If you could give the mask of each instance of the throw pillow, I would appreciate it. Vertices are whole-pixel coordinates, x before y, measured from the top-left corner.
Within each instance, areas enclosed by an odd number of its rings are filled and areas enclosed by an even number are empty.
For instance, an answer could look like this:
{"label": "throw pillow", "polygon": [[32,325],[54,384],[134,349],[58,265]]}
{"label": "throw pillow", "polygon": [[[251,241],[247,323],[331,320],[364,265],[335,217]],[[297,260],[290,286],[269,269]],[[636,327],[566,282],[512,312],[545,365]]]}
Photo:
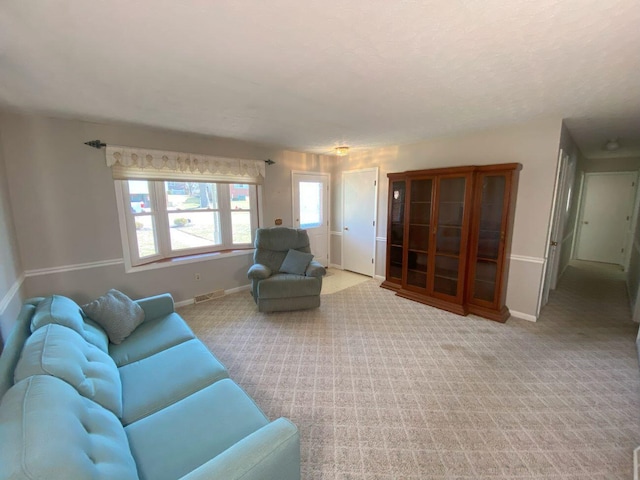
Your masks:
{"label": "throw pillow", "polygon": [[140,306],[123,293],[112,288],[107,294],[99,298],[88,304],[82,306],[84,313],[91,319],[99,324],[106,332],[112,344],[119,344],[135,330],[144,320],[144,312]]}
{"label": "throw pillow", "polygon": [[282,273],[286,273],[304,275],[307,267],[313,258],[312,254],[298,251],[290,248],[279,270]]}

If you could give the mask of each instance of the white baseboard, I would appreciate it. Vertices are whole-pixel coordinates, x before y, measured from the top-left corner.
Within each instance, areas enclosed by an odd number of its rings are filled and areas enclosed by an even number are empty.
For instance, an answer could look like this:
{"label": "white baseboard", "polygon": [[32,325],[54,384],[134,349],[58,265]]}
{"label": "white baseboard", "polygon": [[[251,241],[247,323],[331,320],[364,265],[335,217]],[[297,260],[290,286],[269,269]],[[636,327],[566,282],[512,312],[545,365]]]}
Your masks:
{"label": "white baseboard", "polygon": [[0,315],[4,314],[6,309],[20,289],[25,279],[25,275],[26,274],[22,273],[6,293],[0,302]]}
{"label": "white baseboard", "polygon": [[[251,284],[243,285],[242,286],[236,287],[230,289],[224,290],[224,296],[231,294],[249,290],[251,289]],[[173,303],[176,309],[177,308],[194,304],[195,300],[193,298]]]}
{"label": "white baseboard", "polygon": [[533,315],[515,311],[511,310],[510,311],[511,316],[521,319],[533,322],[537,322],[537,317]]}
{"label": "white baseboard", "polygon": [[343,269],[342,265],[338,264],[331,264],[330,262],[329,267],[329,268],[333,268],[341,270],[343,270]]}
{"label": "white baseboard", "polygon": [[374,279],[379,281],[381,282],[385,280],[387,278],[384,276],[378,275],[374,275]]}

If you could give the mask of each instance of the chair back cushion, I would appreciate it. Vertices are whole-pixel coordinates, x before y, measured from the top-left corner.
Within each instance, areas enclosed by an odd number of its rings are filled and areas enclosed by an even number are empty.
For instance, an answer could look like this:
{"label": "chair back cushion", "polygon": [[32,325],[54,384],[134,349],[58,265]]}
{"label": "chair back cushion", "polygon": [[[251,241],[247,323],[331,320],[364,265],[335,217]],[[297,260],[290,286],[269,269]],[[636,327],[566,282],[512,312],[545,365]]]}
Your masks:
{"label": "chair back cushion", "polygon": [[302,229],[296,229],[285,227],[275,227],[271,228],[257,228],[255,242],[254,263],[264,264],[274,272],[278,272],[289,250],[291,249],[306,253],[311,253],[309,239],[307,231]]}
{"label": "chair back cushion", "polygon": [[123,406],[121,381],[118,369],[112,358],[94,345],[87,342],[75,330],[56,324],[49,324],[37,330],[27,339],[14,374],[16,383],[32,375],[50,375],[61,379],[73,386],[81,395],[94,401],[113,412],[117,417],[122,417]]}
{"label": "chair back cushion", "polygon": [[107,354],[109,342],[106,332],[94,322],[84,316],[79,305],[72,300],[66,297],[58,295],[53,295],[41,301],[37,306],[36,311],[31,321],[31,331],[34,332],[39,328],[52,323],[59,324],[74,330],[86,340],[99,348]]}
{"label": "chair back cushion", "polygon": [[61,380],[47,375],[35,375],[15,384],[4,396],[0,405],[0,479],[59,480],[89,478],[97,480],[117,479],[124,480],[138,478],[136,465],[131,453],[125,432],[120,422],[113,413],[79,394],[72,386]]}

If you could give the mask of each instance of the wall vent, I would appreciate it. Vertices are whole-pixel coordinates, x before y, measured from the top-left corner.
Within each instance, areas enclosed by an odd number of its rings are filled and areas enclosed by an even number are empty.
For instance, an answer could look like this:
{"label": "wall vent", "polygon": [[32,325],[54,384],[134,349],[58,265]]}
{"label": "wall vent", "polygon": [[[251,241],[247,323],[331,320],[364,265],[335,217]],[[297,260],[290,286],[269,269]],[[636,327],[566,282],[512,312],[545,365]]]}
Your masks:
{"label": "wall vent", "polygon": [[194,303],[197,304],[211,300],[217,298],[219,298],[225,295],[225,294],[224,290],[217,290],[212,292],[200,295],[195,296],[194,299]]}

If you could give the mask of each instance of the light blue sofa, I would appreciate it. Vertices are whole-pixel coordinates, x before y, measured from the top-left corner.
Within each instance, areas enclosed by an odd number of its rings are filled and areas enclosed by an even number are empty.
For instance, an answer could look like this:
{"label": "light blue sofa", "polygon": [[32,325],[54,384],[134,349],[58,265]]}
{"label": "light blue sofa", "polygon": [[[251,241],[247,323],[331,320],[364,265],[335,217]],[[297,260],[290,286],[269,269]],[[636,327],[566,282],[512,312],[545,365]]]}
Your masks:
{"label": "light blue sofa", "polygon": [[194,335],[182,318],[175,312],[172,296],[165,294],[136,301],[145,312],[145,321],[119,345],[110,344],[104,330],[83,315],[80,307],[68,298],[60,296],[32,299],[25,303],[0,359],[0,479],[143,479],[154,480],[185,479],[300,480],[299,434],[294,424],[283,418],[270,422],[249,396],[229,378],[225,368]]}

